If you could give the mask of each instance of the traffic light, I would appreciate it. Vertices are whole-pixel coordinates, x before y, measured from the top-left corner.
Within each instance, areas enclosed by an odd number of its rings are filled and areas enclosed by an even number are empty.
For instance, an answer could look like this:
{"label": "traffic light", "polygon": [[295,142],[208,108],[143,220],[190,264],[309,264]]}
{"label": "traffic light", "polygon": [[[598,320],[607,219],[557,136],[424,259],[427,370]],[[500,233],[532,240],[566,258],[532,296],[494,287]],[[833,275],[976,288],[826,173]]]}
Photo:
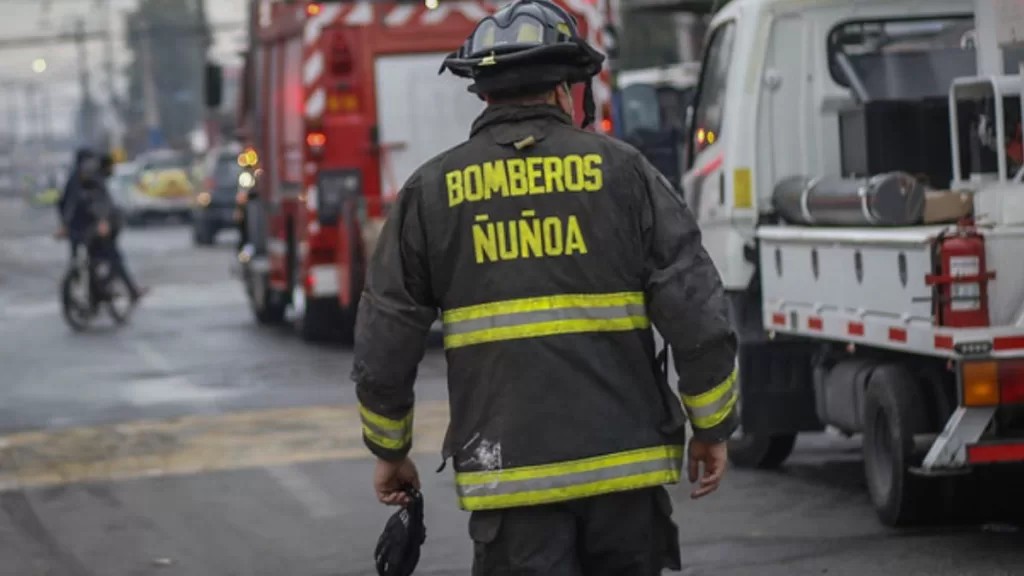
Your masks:
{"label": "traffic light", "polygon": [[223,95],[223,74],[221,65],[211,62],[207,62],[205,68],[205,83],[204,87],[205,95],[205,101],[207,108],[214,109],[218,109],[222,105]]}

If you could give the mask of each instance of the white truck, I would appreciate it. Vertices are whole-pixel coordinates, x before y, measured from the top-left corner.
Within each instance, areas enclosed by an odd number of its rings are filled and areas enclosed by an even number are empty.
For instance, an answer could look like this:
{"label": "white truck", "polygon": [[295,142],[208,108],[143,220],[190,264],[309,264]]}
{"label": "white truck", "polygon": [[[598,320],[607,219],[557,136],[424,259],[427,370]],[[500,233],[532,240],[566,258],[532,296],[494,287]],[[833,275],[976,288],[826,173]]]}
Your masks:
{"label": "white truck", "polygon": [[767,468],[781,465],[792,451],[797,433],[832,428],[848,435],[862,435],[867,486],[880,519],[888,526],[947,519],[974,507],[982,486],[995,486],[1024,459],[1024,192],[1020,132],[1022,75],[1004,60],[997,36],[1013,36],[1000,0],[734,0],[733,0],[713,17],[705,47],[697,96],[688,116],[690,144],[682,185],[685,197],[701,223],[705,246],[721,271],[740,338],[741,429],[729,447],[736,465]]}

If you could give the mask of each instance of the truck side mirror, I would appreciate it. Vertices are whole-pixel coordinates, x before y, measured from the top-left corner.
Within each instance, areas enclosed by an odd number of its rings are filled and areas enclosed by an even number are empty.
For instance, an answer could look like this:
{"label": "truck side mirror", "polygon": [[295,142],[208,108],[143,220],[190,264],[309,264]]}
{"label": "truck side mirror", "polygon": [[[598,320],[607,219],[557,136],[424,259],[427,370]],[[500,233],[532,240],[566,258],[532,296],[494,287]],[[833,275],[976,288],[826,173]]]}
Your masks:
{"label": "truck side mirror", "polygon": [[223,72],[221,66],[211,62],[207,62],[205,69],[205,81],[204,86],[206,107],[212,109],[218,109],[222,105],[223,95]]}

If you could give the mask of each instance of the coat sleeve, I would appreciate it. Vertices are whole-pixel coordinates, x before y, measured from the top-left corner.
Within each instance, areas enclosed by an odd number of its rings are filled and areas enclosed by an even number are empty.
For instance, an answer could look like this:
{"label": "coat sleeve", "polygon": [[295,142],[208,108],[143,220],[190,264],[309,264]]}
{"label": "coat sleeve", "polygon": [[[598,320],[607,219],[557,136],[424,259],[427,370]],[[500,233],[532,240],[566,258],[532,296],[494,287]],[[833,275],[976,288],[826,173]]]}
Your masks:
{"label": "coat sleeve", "polygon": [[681,196],[647,160],[640,157],[638,161],[646,196],[640,210],[640,223],[646,258],[647,279],[646,292],[652,322],[673,350],[682,403],[693,428],[694,438],[702,441],[715,442],[727,439],[739,424],[735,407],[738,397],[736,362],[737,339],[730,322],[726,298],[719,273],[702,245],[701,232],[693,215]]}
{"label": "coat sleeve", "polygon": [[405,457],[411,448],[414,399],[413,385],[416,378],[418,365],[424,356],[427,335],[438,314],[430,286],[424,227],[420,216],[421,178],[418,172],[404,186],[389,214],[373,254],[358,309],[355,338],[355,356],[352,378],[356,383],[364,442],[373,454],[384,460],[397,461]]}
{"label": "coat sleeve", "polygon": [[61,224],[67,226],[71,220],[70,214],[77,200],[76,196],[77,188],[75,184],[74,178],[69,178],[64,187],[60,198],[56,205]]}

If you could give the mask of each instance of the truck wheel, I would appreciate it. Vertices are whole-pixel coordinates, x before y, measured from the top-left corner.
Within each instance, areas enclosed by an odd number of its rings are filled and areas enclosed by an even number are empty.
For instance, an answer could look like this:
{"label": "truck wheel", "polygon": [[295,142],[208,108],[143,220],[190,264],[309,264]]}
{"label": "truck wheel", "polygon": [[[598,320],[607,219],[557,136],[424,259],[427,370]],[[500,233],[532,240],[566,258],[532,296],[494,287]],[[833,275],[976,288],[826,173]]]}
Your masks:
{"label": "truck wheel", "polygon": [[286,310],[285,298],[275,298],[269,285],[269,280],[266,275],[245,271],[245,279],[250,307],[257,322],[263,325],[279,325],[284,323]]}
{"label": "truck wheel", "polygon": [[[728,442],[729,459],[739,468],[774,469],[782,465],[794,449],[797,433],[773,434],[757,434],[745,433],[741,427]],[[742,395],[736,405],[737,414],[742,415]]]}
{"label": "truck wheel", "polygon": [[338,337],[341,343],[345,346],[353,346],[355,342],[355,323],[357,315],[357,307],[352,306],[339,311]]}
{"label": "truck wheel", "polygon": [[193,240],[195,245],[200,246],[208,246],[214,244],[214,235],[209,226],[199,223],[195,223],[193,229]]}
{"label": "truck wheel", "polygon": [[728,447],[729,458],[738,468],[774,469],[780,467],[788,458],[794,449],[797,433],[774,435],[743,435],[729,440]]}
{"label": "truck wheel", "polygon": [[914,434],[926,431],[927,417],[914,380],[901,366],[884,365],[875,369],[868,384],[864,407],[864,429],[863,448],[867,486],[880,521],[889,526],[906,526],[923,520],[925,506],[928,502],[926,491],[931,488],[924,478],[913,475],[909,469],[920,463],[920,455],[914,455]]}
{"label": "truck wheel", "polygon": [[308,299],[298,321],[300,334],[303,340],[309,342],[327,342],[334,341],[338,338],[339,320],[341,316],[340,307],[335,298]]}

